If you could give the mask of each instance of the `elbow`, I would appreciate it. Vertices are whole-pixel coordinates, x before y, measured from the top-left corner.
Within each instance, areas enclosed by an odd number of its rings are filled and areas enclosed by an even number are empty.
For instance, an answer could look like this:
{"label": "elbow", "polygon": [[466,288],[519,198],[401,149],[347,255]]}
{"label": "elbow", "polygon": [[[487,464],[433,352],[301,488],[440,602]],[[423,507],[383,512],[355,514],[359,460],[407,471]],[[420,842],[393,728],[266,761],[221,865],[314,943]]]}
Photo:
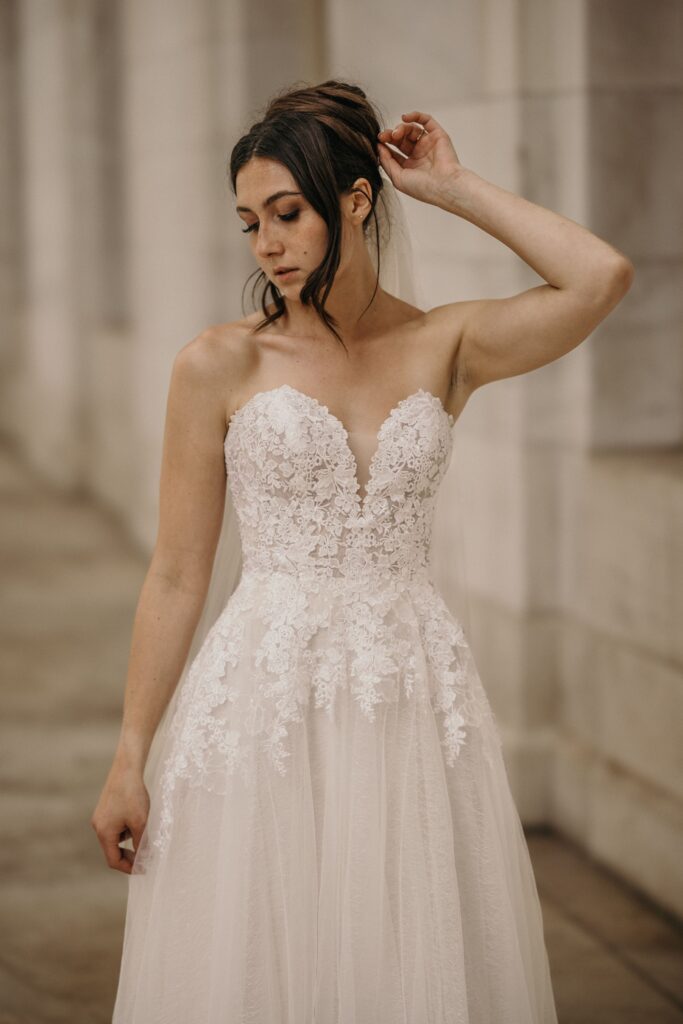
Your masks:
{"label": "elbow", "polygon": [[610,267],[606,275],[606,289],[608,300],[613,303],[621,300],[629,290],[633,282],[635,275],[635,268],[633,264],[627,257],[620,255],[613,263]]}
{"label": "elbow", "polygon": [[626,257],[621,257],[618,265],[617,276],[620,287],[623,288],[624,294],[629,290],[633,282],[635,275],[635,265]]}
{"label": "elbow", "polygon": [[631,286],[635,275],[635,267],[626,257],[618,256],[611,260],[606,266],[602,266],[599,270],[593,270],[591,274],[591,281],[584,292],[584,299],[601,319],[624,298]]}

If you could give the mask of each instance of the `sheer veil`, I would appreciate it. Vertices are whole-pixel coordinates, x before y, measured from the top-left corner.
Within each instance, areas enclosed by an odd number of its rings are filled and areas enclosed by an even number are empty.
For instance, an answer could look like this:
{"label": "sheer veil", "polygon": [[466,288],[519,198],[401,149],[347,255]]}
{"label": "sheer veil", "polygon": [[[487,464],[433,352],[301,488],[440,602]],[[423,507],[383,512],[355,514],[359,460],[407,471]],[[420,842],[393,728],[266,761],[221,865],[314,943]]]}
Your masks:
{"label": "sheer veil", "polygon": [[[227,476],[223,521],[205,602],[177,686],[160,720],[151,745],[145,768],[145,781],[148,788],[153,785],[161,769],[164,740],[177,701],[193,660],[211,628],[223,610],[239,581],[242,567],[242,555],[238,523]],[[453,453],[441,490],[434,521],[433,551],[434,575],[448,607],[468,633],[470,624],[468,589],[466,585],[465,546],[463,542],[462,489],[458,484],[458,460],[453,457],[457,449],[458,422],[453,428]],[[380,254],[380,286],[393,295],[421,309],[426,309],[421,287],[415,275],[412,243],[407,220],[400,197],[384,170],[380,168],[384,184],[376,207]],[[376,240],[373,236],[368,241],[370,255],[376,270]]]}

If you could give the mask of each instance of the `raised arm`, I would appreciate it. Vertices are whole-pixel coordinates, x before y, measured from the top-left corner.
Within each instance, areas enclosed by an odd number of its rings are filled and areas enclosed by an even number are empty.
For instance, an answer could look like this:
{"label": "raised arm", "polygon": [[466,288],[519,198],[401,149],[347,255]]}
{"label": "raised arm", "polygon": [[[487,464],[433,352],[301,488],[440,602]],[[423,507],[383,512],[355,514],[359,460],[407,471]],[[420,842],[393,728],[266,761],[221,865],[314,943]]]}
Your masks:
{"label": "raised arm", "polygon": [[452,333],[458,382],[470,392],[488,382],[528,372],[554,361],[580,344],[626,294],[634,278],[634,266],[624,254],[576,222],[491,183],[464,167],[441,194],[438,205],[478,226],[507,245],[547,282],[506,298],[466,300],[434,308],[429,315],[443,329]]}
{"label": "raised arm", "polygon": [[450,137],[436,119],[426,112],[412,111],[402,115],[402,124],[379,132],[381,164],[397,188],[411,196],[464,218],[507,245],[547,282],[508,298],[467,300],[445,304],[428,311],[427,318],[440,336],[449,339],[453,355],[452,378],[463,396],[487,382],[528,372],[555,360],[577,346],[600,323],[627,292],[634,277],[634,266],[624,254],[574,221],[493,184],[461,164]]}
{"label": "raised arm", "polygon": [[158,534],[136,609],[125,688],[121,731],[111,770],[91,820],[110,866],[130,874],[133,857],[116,845],[129,831],[137,848],[146,820],[150,803],[141,779],[154,732],[178,682],[204,604],[223,515],[226,483],[223,444],[225,433],[225,359],[215,338],[205,334],[191,341],[178,353],[173,364],[167,404],[160,479]]}

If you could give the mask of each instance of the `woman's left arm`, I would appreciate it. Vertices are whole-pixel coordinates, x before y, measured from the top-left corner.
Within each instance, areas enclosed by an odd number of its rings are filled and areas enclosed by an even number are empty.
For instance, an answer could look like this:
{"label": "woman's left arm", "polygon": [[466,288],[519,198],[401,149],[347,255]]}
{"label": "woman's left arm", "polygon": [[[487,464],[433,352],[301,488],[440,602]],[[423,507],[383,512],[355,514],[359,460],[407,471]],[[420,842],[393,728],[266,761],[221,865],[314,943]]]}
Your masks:
{"label": "woman's left arm", "polygon": [[577,223],[487,181],[462,164],[446,131],[430,114],[418,110],[402,114],[402,122],[393,129],[379,132],[379,158],[383,168],[399,191],[464,218],[507,245],[547,282],[507,298],[467,300],[450,303],[431,309],[425,316],[441,336],[447,336],[452,355],[451,378],[464,395],[485,383],[528,372],[559,358],[582,342],[629,290],[636,270],[624,254]]}
{"label": "woman's left arm", "polygon": [[456,332],[457,377],[471,391],[485,383],[531,371],[559,358],[577,346],[604,319],[630,288],[636,270],[630,260],[621,252],[579,224],[485,180],[464,166],[436,196],[434,204],[471,222],[507,245],[547,282],[507,298],[467,300],[438,307],[429,313],[441,326]]}

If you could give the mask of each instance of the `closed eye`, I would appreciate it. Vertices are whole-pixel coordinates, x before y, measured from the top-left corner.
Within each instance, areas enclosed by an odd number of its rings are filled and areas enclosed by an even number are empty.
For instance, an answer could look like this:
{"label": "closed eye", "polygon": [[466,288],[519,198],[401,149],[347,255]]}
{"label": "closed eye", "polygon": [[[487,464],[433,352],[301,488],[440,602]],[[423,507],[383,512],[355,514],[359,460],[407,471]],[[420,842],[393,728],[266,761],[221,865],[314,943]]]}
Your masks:
{"label": "closed eye", "polygon": [[[297,210],[289,214],[281,215],[279,219],[286,221],[290,221],[294,220],[298,217],[299,211]],[[248,233],[252,231],[256,228],[257,224],[256,223],[246,227],[242,229],[242,233]]]}

